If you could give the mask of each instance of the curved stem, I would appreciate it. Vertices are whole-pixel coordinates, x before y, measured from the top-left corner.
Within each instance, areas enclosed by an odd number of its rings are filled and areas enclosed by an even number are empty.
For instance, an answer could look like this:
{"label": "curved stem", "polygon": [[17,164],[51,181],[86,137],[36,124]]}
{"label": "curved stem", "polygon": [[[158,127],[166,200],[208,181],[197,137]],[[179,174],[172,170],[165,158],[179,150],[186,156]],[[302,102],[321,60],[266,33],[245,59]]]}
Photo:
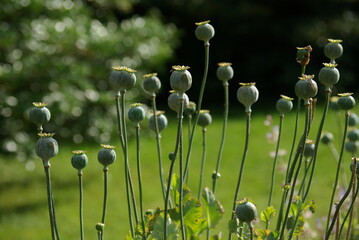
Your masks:
{"label": "curved stem", "polygon": [[202,158],[200,172],[199,177],[200,175],[199,183],[198,194],[197,199],[200,200],[201,194],[202,185],[203,179],[204,169],[206,158],[206,129],[204,126],[202,129]]}
{"label": "curved stem", "polygon": [[204,44],[205,50],[204,63],[204,68],[203,77],[198,99],[196,112],[195,119],[193,123],[192,131],[191,134],[189,142],[189,147],[187,153],[185,166],[184,171],[184,179],[186,179],[187,174],[189,170],[189,164],[191,153],[193,142],[195,131],[199,117],[199,113],[201,109],[203,96],[206,83],[209,65],[209,48],[210,44],[207,40]]}
{"label": "curved stem", "polygon": [[223,122],[222,133],[221,137],[221,141],[218,154],[216,166],[216,169],[214,173],[213,180],[212,188],[212,192],[215,193],[217,180],[219,177],[219,170],[220,164],[222,157],[223,150],[226,136],[226,132],[228,119],[229,103],[229,99],[228,86],[229,86],[228,81],[226,81],[223,83],[224,91],[224,110],[223,117],[224,115]]}
{"label": "curved stem", "polygon": [[161,143],[161,137],[158,125],[158,121],[157,120],[158,118],[156,112],[157,112],[156,105],[156,96],[154,95],[153,94],[151,99],[152,101],[152,108],[154,116],[155,127],[156,141],[158,157],[159,170],[160,178],[161,189],[163,198],[163,201],[165,201],[165,194],[166,190],[164,180],[164,176],[162,160]]}
{"label": "curved stem", "polygon": [[340,238],[342,231],[344,227],[344,225],[349,215],[349,213],[351,213],[357,196],[358,195],[359,185],[359,184],[356,184],[356,189],[350,205],[347,213],[343,219],[343,220],[341,224],[339,234],[339,238]]}
{"label": "curved stem", "polygon": [[345,123],[344,132],[343,136],[341,149],[339,157],[337,166],[336,175],[335,179],[332,193],[328,211],[326,227],[326,232],[329,232],[328,227],[329,227],[331,212],[332,214],[332,208],[336,191],[337,186],[339,177],[339,172],[340,172],[343,154],[344,153],[345,143],[347,132],[348,123],[349,117],[349,113],[350,112],[346,111],[345,116]]}
{"label": "curved stem", "polygon": [[52,187],[51,182],[50,167],[50,163],[47,161],[46,165],[44,160],[44,168],[46,177],[47,189],[47,194],[48,206],[50,222],[51,234],[52,240],[55,240],[55,226],[54,221],[55,221],[53,212],[54,214],[52,195]]}
{"label": "curved stem", "polygon": [[[243,172],[244,167],[248,149],[250,132],[250,122],[251,112],[246,112],[246,117],[247,115],[246,122],[246,136],[245,141],[244,150],[240,167],[237,183],[235,191],[235,194],[233,202],[231,218],[232,220],[234,217],[235,209],[239,191],[241,183]],[[231,239],[231,232],[229,235],[229,239]]]}
{"label": "curved stem", "polygon": [[142,178],[140,160],[140,126],[137,122],[136,128],[135,126],[136,132],[136,143],[137,161],[137,170],[139,189],[139,194],[140,208],[140,212],[141,222],[143,234],[143,239],[145,239],[145,225],[143,211],[143,204],[142,185]]}

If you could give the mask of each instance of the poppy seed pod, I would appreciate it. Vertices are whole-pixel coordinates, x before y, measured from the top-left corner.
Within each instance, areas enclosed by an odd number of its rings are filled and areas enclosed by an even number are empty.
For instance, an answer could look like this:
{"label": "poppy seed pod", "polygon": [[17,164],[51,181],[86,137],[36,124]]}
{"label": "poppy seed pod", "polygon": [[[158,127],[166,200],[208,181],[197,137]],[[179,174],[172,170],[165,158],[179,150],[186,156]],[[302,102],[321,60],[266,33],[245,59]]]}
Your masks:
{"label": "poppy seed pod", "polygon": [[114,150],[115,147],[114,146],[102,144],[101,146],[103,147],[98,153],[98,160],[104,167],[105,168],[109,167],[107,166],[115,162],[116,158],[116,153]]}
{"label": "poppy seed pod", "polygon": [[329,105],[331,109],[335,111],[339,111],[341,110],[337,102],[339,98],[340,97],[334,96],[330,98],[330,102]]}
{"label": "poppy seed pod", "polygon": [[170,108],[178,113],[179,113],[180,107],[180,100],[182,97],[184,102],[183,105],[185,109],[187,107],[189,103],[189,99],[187,95],[184,92],[182,95],[176,92],[173,92],[169,95],[168,100],[168,105]]}
{"label": "poppy seed pod", "polygon": [[309,104],[309,99],[317,95],[318,89],[316,82],[312,79],[315,76],[313,75],[302,75],[299,79],[295,86],[295,92],[297,96],[305,101],[305,104]]}
{"label": "poppy seed pod", "polygon": [[347,133],[347,136],[350,141],[358,141],[359,139],[359,129],[354,129],[350,131]]}
{"label": "poppy seed pod", "polygon": [[132,121],[138,123],[142,121],[145,117],[145,111],[141,105],[140,103],[134,103],[136,104],[132,104],[131,107],[128,112],[128,118]]}
{"label": "poppy seed pod", "polygon": [[314,141],[310,140],[307,140],[305,144],[304,150],[304,154],[303,155],[308,158],[312,157],[314,153],[315,147]]}
{"label": "poppy seed pod", "polygon": [[74,168],[80,170],[81,170],[87,166],[88,162],[88,158],[86,154],[85,155],[85,151],[81,150],[77,150],[73,151],[73,155],[74,154],[71,159],[71,163]]}
{"label": "poppy seed pod", "polygon": [[195,23],[197,26],[195,31],[195,35],[197,38],[199,40],[207,42],[214,36],[215,32],[215,31],[212,25],[209,24],[210,20],[206,21]]}
{"label": "poppy seed pod", "polygon": [[[158,128],[159,132],[160,132],[168,126],[168,121],[163,111],[157,111],[156,114]],[[154,131],[156,131],[155,121],[155,117],[153,114],[149,119],[149,128]]]}
{"label": "poppy seed pod", "polygon": [[290,112],[293,106],[292,100],[294,99],[289,97],[288,97],[284,95],[281,95],[281,97],[276,103],[276,108],[277,110],[280,114],[280,116],[284,116],[284,114]]}
{"label": "poppy seed pod", "polygon": [[34,107],[31,108],[29,113],[29,117],[32,122],[36,124],[40,127],[44,124],[48,122],[49,122],[50,118],[51,118],[51,114],[48,108],[46,106],[48,105],[45,103],[37,102],[33,102]]}
{"label": "poppy seed pod", "polygon": [[161,82],[159,78],[157,77],[157,73],[150,73],[152,74],[147,74],[143,76],[144,79],[142,85],[143,83],[143,89],[147,92],[151,94],[155,94],[161,87]]}
{"label": "poppy seed pod", "polygon": [[303,66],[309,65],[308,64],[310,60],[310,54],[312,51],[312,47],[309,45],[305,47],[297,47],[297,54],[296,61]]}
{"label": "poppy seed pod", "polygon": [[234,72],[234,71],[231,65],[233,64],[226,62],[220,62],[222,63],[218,63],[218,67],[216,73],[218,79],[224,82],[228,81],[233,78]]}
{"label": "poppy seed pod", "polygon": [[256,87],[254,82],[250,83],[240,83],[240,85],[241,85],[237,91],[237,100],[245,106],[245,112],[250,113],[252,104],[254,104],[258,99],[259,93],[257,88]]}
{"label": "poppy seed pod", "polygon": [[353,127],[359,124],[359,116],[357,114],[353,113],[351,113],[349,117],[348,125],[352,127]]}
{"label": "poppy seed pod", "polygon": [[333,134],[329,132],[326,133],[325,132],[321,138],[321,142],[325,144],[328,144],[333,142],[334,138]]}
{"label": "poppy seed pod", "polygon": [[345,110],[350,110],[354,108],[356,103],[354,98],[350,95],[352,95],[352,93],[341,93],[343,94],[338,94],[339,98],[337,101],[338,105],[339,105],[340,109]]}
{"label": "poppy seed pod", "polygon": [[326,44],[324,48],[324,52],[325,56],[329,58],[332,61],[330,62],[335,62],[335,59],[340,57],[343,53],[343,48],[341,44],[342,40],[336,39],[328,39],[328,43]]}
{"label": "poppy seed pod", "polygon": [[171,88],[179,93],[183,93],[187,91],[191,87],[192,83],[192,77],[189,71],[188,72],[189,67],[187,66],[180,66],[176,65],[178,66],[172,66],[172,72],[170,78],[170,82]]}
{"label": "poppy seed pod", "polygon": [[323,63],[324,66],[319,72],[318,78],[321,83],[327,87],[330,87],[337,83],[339,81],[340,75],[339,70],[336,68],[337,64],[329,63]]}
{"label": "poppy seed pod", "polygon": [[136,82],[136,76],[134,73],[137,71],[130,68],[122,66],[114,66],[116,67],[112,67],[112,72],[110,73],[109,82],[111,86],[114,90],[118,92],[121,91],[125,91],[133,86]]}
{"label": "poppy seed pod", "polygon": [[345,150],[354,155],[355,154],[358,152],[359,147],[359,143],[358,141],[352,142],[354,141],[348,141],[350,142],[346,142],[345,145]]}
{"label": "poppy seed pod", "polygon": [[212,118],[208,110],[200,110],[199,115],[198,121],[197,124],[203,127],[205,127],[212,123]]}
{"label": "poppy seed pod", "polygon": [[250,202],[246,201],[245,201],[237,205],[237,206],[235,210],[236,215],[240,222],[244,222],[249,223],[255,220],[257,216],[257,210],[254,204]]}
{"label": "poppy seed pod", "polygon": [[57,142],[53,137],[54,134],[50,133],[42,133],[38,134],[40,137],[40,139],[38,139],[35,147],[35,151],[38,157],[40,157],[44,162],[48,162],[50,159],[58,154],[59,147]]}

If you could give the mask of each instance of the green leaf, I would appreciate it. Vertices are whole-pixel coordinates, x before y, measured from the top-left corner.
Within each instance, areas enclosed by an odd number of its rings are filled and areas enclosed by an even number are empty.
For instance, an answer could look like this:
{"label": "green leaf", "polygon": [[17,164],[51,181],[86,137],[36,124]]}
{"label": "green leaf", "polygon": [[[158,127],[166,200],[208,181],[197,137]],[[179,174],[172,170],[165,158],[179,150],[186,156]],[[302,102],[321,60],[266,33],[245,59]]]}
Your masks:
{"label": "green leaf", "polygon": [[[148,239],[164,240],[164,219],[162,215],[162,214],[156,218],[156,221],[154,225],[154,229],[152,233],[149,235]],[[166,230],[166,234],[167,240],[177,240],[178,236],[178,229],[175,223],[174,224],[170,218],[168,218],[167,221]]]}
{"label": "green leaf", "polygon": [[260,220],[265,223],[269,223],[271,219],[275,214],[275,212],[276,212],[274,207],[272,206],[268,206],[265,210],[260,213]]}
{"label": "green leaf", "polygon": [[228,225],[228,229],[230,234],[233,233],[238,233],[239,223],[238,219],[236,218],[232,218],[234,219],[229,220]]}
{"label": "green leaf", "polygon": [[[180,189],[180,185],[179,176],[178,176],[175,174],[173,174],[171,185],[171,192],[176,206],[180,205],[179,204]],[[191,200],[191,192],[187,185],[183,184],[183,198],[182,196],[183,202],[189,201],[190,198]]]}
{"label": "green leaf", "polygon": [[206,187],[203,191],[202,196],[202,198],[203,210],[206,215],[205,217],[208,222],[208,227],[211,228],[215,228],[215,227],[223,216],[224,215],[224,211],[223,207],[220,203],[215,197],[213,193],[210,189]]}
{"label": "green leaf", "polygon": [[185,226],[189,228],[191,232],[195,233],[199,233],[198,228],[202,228],[203,220],[202,218],[201,220],[202,214],[202,208],[198,200],[192,199],[184,203],[183,210],[184,220]]}

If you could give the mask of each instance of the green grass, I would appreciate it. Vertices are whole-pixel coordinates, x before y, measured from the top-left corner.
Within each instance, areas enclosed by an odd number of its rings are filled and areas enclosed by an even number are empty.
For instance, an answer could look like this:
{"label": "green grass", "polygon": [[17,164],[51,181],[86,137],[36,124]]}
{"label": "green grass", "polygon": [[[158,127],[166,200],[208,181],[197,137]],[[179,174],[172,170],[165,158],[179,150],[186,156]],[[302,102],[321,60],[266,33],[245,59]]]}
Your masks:
{"label": "green grass", "polygon": [[[35,161],[35,168],[31,171],[25,170],[24,163],[7,156],[1,156],[0,167],[0,240],[20,239],[33,240],[50,239],[50,232],[46,196],[45,176],[42,166],[41,160],[34,156],[31,160]],[[79,239],[77,170],[73,169],[70,162],[72,155],[72,150],[81,149],[86,150],[89,158],[89,164],[84,170],[84,215],[85,239],[96,239],[95,224],[101,220],[103,193],[103,176],[102,167],[97,161],[97,151],[101,149],[99,145],[73,145],[60,143],[60,154],[51,160],[51,171],[53,183],[57,220],[62,239]],[[256,112],[255,106],[252,119],[249,150],[239,197],[246,197],[255,202],[259,211],[263,210],[267,205],[270,182],[270,177],[273,159],[269,156],[269,152],[274,151],[276,145],[268,143],[265,135],[270,129],[263,124],[267,111]],[[223,236],[227,238],[227,230],[226,226],[229,219],[244,145],[245,127],[245,116],[243,112],[231,113],[224,152],[220,170],[222,176],[219,180],[216,193],[217,199],[222,203],[226,212],[217,229],[211,233],[223,232]],[[105,231],[105,239],[124,239],[129,229],[124,182],[124,166],[120,144],[115,137],[109,144],[116,145],[117,161],[109,167],[109,185],[108,208]],[[160,189],[157,155],[154,135],[144,129],[141,140],[141,155],[145,209],[163,207]],[[319,218],[326,216],[336,167],[336,162],[326,145],[321,145],[319,149],[318,162],[312,189],[308,198],[317,201],[317,212],[312,218]],[[222,126],[221,116],[213,116],[213,123],[208,127],[207,136],[208,149],[206,167],[203,185],[211,187],[211,175],[215,168]],[[195,197],[197,194],[201,156],[201,128],[198,126],[192,152],[188,184]],[[168,153],[174,150],[175,138],[176,120],[173,113],[167,113],[170,118],[169,127],[162,132],[163,157],[166,178],[169,166]],[[293,112],[284,119],[281,149],[286,149],[288,153],[291,145],[295,112]],[[130,163],[135,189],[137,190],[135,143],[131,139],[129,155]],[[273,204],[278,208],[284,174],[278,170],[274,192]],[[334,113],[330,111],[324,129],[337,134],[337,125]],[[322,110],[318,108],[316,117],[309,138],[314,139]],[[349,165],[351,156],[345,152],[344,157],[344,165]],[[274,124],[278,125],[279,118],[275,112],[273,118]],[[184,139],[187,143],[187,130],[185,126]],[[262,223],[256,223],[254,227],[263,227]],[[299,134],[304,121],[301,117]],[[345,167],[345,170],[349,177],[349,169]],[[282,159],[287,160],[288,154]],[[134,131],[129,126],[128,131]],[[178,163],[175,170],[178,171]]]}

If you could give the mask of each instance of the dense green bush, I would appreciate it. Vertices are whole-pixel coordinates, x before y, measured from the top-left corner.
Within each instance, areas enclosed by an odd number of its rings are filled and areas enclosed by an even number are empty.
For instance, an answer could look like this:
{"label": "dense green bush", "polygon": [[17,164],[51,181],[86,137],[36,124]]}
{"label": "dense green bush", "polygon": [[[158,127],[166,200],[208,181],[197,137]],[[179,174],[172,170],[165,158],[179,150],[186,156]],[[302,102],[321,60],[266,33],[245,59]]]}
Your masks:
{"label": "dense green bush", "polygon": [[[109,137],[108,132],[112,132],[115,127],[112,120],[115,113],[111,108],[104,107],[109,102],[113,102],[113,96],[109,90],[108,83],[108,74],[112,65],[124,65],[147,72],[137,72],[139,82],[142,78],[142,74],[159,70],[163,63],[171,57],[178,42],[176,41],[177,29],[173,24],[164,24],[154,15],[141,16],[137,15],[119,20],[120,12],[131,6],[131,1],[123,1],[119,4],[110,7],[104,2],[93,2],[61,0],[21,0],[11,0],[3,2],[0,11],[0,114],[0,136],[1,152],[17,152],[21,159],[25,159],[31,148],[27,149],[28,141],[35,136],[34,128],[29,128],[29,122],[22,120],[27,114],[26,110],[32,106],[32,102],[47,102],[51,107],[54,118],[50,122],[54,125],[45,125],[45,131],[54,132],[63,139],[72,140],[79,144],[85,136],[96,141],[106,141]],[[135,98],[141,90],[130,92],[129,97]]]}

